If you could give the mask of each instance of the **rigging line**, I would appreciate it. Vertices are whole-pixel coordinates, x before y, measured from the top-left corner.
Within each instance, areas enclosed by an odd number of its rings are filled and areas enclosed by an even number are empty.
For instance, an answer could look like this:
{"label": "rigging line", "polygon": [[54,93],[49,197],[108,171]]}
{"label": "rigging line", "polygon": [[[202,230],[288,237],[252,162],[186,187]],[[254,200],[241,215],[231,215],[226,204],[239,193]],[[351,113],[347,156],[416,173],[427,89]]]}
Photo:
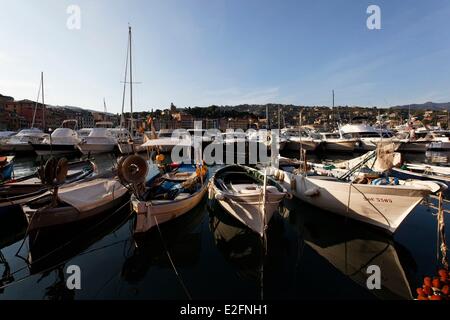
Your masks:
{"label": "rigging line", "polygon": [[[125,101],[126,89],[128,70],[129,51],[129,40],[128,39],[127,44],[126,62],[125,71],[123,91],[122,104],[122,112],[121,123],[124,116],[124,111]],[[121,126],[122,128],[122,123]]]}
{"label": "rigging line", "polygon": [[178,272],[178,271],[172,259],[169,251],[163,237],[159,224],[155,215],[153,215],[157,228],[160,237],[167,256],[171,264],[176,276],[179,281],[189,300],[193,300],[183,280]]}
{"label": "rigging line", "polygon": [[351,186],[356,189],[373,208],[385,219],[389,226],[390,228],[391,226],[391,225],[389,221],[383,213],[376,208],[376,206],[366,197],[364,193],[357,188],[355,186],[352,182],[351,185]]}
{"label": "rigging line", "polygon": [[40,97],[42,85],[42,81],[40,81],[38,92],[38,93],[35,105],[35,109],[33,114],[33,118],[31,128],[32,130],[34,127],[36,114],[37,110],[38,102]]}
{"label": "rigging line", "polygon": [[[100,225],[109,219],[113,217],[116,213],[121,211],[124,207],[124,206],[129,204],[130,201],[127,201],[127,202],[110,215],[109,215],[102,220],[96,224],[89,228],[83,233],[78,234],[77,236],[66,242],[33,262],[34,263],[38,262],[44,259],[67,246],[72,243],[79,238],[89,232],[93,230]],[[17,270],[12,273],[13,275],[29,267],[28,266],[28,265]],[[131,216],[132,212],[126,218],[127,220]],[[26,237],[25,236],[23,243],[24,241],[25,243]],[[15,254],[17,255],[19,251]]]}

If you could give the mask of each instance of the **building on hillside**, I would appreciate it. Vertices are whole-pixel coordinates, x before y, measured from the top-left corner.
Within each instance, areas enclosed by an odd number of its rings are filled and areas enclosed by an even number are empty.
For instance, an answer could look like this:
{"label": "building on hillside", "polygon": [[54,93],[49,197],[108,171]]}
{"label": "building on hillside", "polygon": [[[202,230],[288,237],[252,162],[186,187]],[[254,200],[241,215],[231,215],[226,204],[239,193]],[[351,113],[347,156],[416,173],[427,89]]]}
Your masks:
{"label": "building on hillside", "polygon": [[22,100],[16,101],[6,101],[4,104],[5,111],[10,113],[14,117],[19,117],[17,124],[23,128],[29,128],[32,126],[36,128],[46,129],[46,125],[45,121],[48,116],[47,114],[46,107],[40,103],[29,100]]}

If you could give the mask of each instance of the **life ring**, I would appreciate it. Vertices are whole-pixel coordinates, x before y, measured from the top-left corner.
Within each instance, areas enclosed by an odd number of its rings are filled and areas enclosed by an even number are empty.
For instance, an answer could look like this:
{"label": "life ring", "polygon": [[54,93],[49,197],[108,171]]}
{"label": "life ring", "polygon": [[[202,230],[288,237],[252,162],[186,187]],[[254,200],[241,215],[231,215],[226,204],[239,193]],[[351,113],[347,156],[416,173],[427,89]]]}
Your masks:
{"label": "life ring", "polygon": [[148,172],[148,166],[146,161],[142,157],[135,155],[127,156],[123,161],[119,162],[118,172],[120,173],[119,175],[125,182],[129,183],[133,183],[135,184],[144,182]]}

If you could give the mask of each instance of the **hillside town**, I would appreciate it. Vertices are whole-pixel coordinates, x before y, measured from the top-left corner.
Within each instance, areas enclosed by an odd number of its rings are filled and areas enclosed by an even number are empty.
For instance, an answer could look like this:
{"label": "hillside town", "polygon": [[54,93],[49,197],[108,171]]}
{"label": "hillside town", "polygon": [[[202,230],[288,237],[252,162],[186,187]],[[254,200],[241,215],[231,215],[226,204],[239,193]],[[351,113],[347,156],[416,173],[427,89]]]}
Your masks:
{"label": "hillside town", "polygon": [[[206,129],[215,128],[223,131],[227,129],[272,128],[295,126],[300,123],[299,115],[302,110],[302,124],[325,130],[333,129],[333,124],[338,123],[344,124],[349,123],[356,119],[363,119],[371,124],[380,124],[392,128],[405,123],[410,119],[415,122],[417,126],[437,126],[445,129],[449,128],[449,116],[450,104],[439,104],[427,103],[422,105],[404,106],[398,106],[386,108],[351,106],[337,106],[333,108],[326,106],[309,106],[274,104],[258,105],[260,104],[229,106],[189,107],[180,108],[172,104],[166,108],[150,108],[146,111],[135,112],[133,116],[135,127],[145,126],[146,120],[151,116],[154,120],[155,129],[185,129],[194,128],[194,121],[202,121],[202,127]],[[124,113],[124,117],[118,114],[91,110],[79,107],[45,105],[28,99],[16,100],[12,97],[0,94],[0,130],[17,131],[24,128],[30,128],[34,122],[34,127],[41,128],[45,131],[53,130],[59,127],[64,120],[72,119],[77,120],[78,128],[91,128],[100,122],[110,122],[113,127],[119,126],[122,118],[124,126],[128,126],[131,119],[131,113]]]}

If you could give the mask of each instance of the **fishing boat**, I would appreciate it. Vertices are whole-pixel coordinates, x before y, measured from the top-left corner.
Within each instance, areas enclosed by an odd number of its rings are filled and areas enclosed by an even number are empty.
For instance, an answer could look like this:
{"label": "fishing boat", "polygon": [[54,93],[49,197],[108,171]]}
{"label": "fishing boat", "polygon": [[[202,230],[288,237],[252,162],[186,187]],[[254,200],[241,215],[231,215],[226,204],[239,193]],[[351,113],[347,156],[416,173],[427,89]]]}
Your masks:
{"label": "fishing boat", "polygon": [[[81,141],[76,131],[75,131],[78,123],[77,120],[64,120],[60,128],[56,129],[49,137],[44,139],[41,143],[31,143],[36,154],[40,156],[55,155],[67,154],[78,153],[78,150],[77,146]],[[69,127],[70,123],[74,125],[74,129]]]}
{"label": "fishing boat", "polygon": [[13,174],[14,160],[14,156],[0,156],[0,183],[4,181],[7,181],[11,179]]}
{"label": "fishing boat", "polygon": [[217,204],[232,216],[258,234],[262,237],[274,213],[278,208],[282,200],[286,197],[287,193],[286,189],[281,186],[273,179],[268,177],[257,170],[245,166],[237,165],[231,165],[219,169],[214,175],[210,184],[209,191],[209,197],[212,208]]}
{"label": "fishing boat", "polygon": [[92,154],[109,153],[113,152],[117,144],[117,140],[113,136],[110,130],[106,128],[93,128],[87,137],[83,138],[77,146],[81,153],[86,154]]}
{"label": "fishing boat", "polygon": [[156,226],[172,220],[185,214],[197,206],[206,195],[208,182],[206,166],[183,164],[170,166],[170,170],[166,167],[160,169],[155,166],[151,166],[153,171],[152,176],[146,179],[149,168],[148,163],[142,158],[138,156],[129,156],[119,163],[119,173],[122,180],[130,186],[130,189],[134,191],[131,200],[133,209],[137,214],[135,233],[142,233],[151,229]]}
{"label": "fishing boat", "polygon": [[[403,221],[416,206],[427,196],[445,190],[446,186],[440,182],[413,180],[403,180],[390,176],[381,176],[379,172],[387,172],[393,167],[397,157],[393,145],[386,145],[382,147],[380,145],[377,150],[342,164],[338,164],[338,168],[331,168],[328,174],[319,173],[314,170],[306,170],[309,168],[296,168],[291,165],[280,165],[279,169],[274,168],[268,173],[277,178],[294,196],[319,208],[373,225],[393,234]],[[366,173],[362,170],[367,163],[371,163],[369,172]],[[348,170],[342,168],[348,166]]]}
{"label": "fishing boat", "polygon": [[[343,175],[337,176],[332,174],[322,175],[302,169],[296,169],[291,166],[282,166],[278,169],[273,167],[269,173],[280,181],[284,187],[296,197],[312,205],[322,209],[376,226],[390,233],[394,233],[403,221],[409,214],[426,196],[445,190],[446,186],[438,182],[414,180],[401,180],[393,177],[379,176],[374,177],[370,171],[365,177],[364,173],[356,174],[357,169],[361,168],[364,162],[354,166]],[[391,153],[388,158],[378,160],[379,166],[391,167],[395,156]],[[383,154],[379,152],[377,156]]]}
{"label": "fishing boat", "polygon": [[93,178],[63,186],[58,190],[57,187],[52,191],[34,199],[25,204],[21,205],[23,212],[29,223],[28,231],[64,225],[81,221],[95,216],[109,210],[113,211],[126,201],[129,197],[127,188],[122,185],[118,178],[111,174],[110,177]]}
{"label": "fishing boat", "polygon": [[[416,164],[404,163],[401,167],[397,168],[397,167],[392,168],[392,175],[393,175],[401,179],[407,179],[428,180],[437,181],[445,184],[450,188],[450,167],[428,165],[426,164]],[[448,188],[445,192],[448,194],[450,190]]]}
{"label": "fishing boat", "polygon": [[[0,185],[0,213],[7,211],[12,207],[25,203],[47,192],[48,188],[42,181],[38,171],[33,174],[12,180]],[[88,160],[83,161],[79,161],[68,163],[68,171],[64,183],[69,184],[90,177],[96,170],[95,164]],[[45,172],[45,167],[44,165],[40,171]]]}

